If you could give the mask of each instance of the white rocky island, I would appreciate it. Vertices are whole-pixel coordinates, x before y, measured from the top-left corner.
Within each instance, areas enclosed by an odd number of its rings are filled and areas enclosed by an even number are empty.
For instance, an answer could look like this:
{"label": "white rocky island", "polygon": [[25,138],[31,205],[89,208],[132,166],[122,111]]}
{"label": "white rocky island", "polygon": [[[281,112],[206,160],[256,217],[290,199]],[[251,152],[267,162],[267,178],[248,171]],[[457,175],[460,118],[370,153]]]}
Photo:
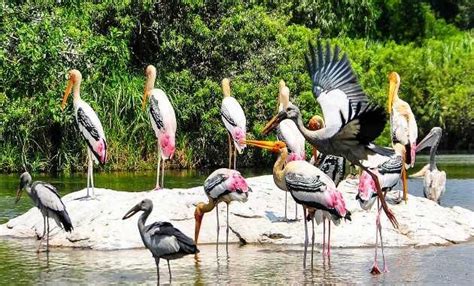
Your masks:
{"label": "white rocky island", "polygon": [[[143,247],[136,223],[138,217],[128,220],[122,220],[123,215],[133,206],[144,198],[152,199],[155,207],[149,218],[148,223],[160,220],[169,221],[190,237],[194,236],[194,211],[196,202],[208,201],[201,186],[188,189],[166,189],[158,191],[140,192],[122,192],[104,189],[96,189],[97,200],[75,200],[85,195],[86,189],[63,196],[63,200],[71,217],[74,229],[71,233],[66,233],[60,229],[51,221],[50,245],[54,246],[88,248],[99,250],[111,250]],[[463,242],[471,239],[474,235],[474,212],[460,207],[443,207],[430,200],[409,195],[408,203],[389,204],[401,225],[397,231],[382,214],[384,245],[390,247],[440,245]],[[284,193],[274,185],[272,176],[268,175],[247,179],[252,191],[247,203],[233,203],[230,209],[230,224],[232,229],[229,238],[230,242],[289,244],[303,244],[304,229],[302,221],[289,223],[281,222],[284,212]],[[347,207],[352,213],[352,221],[343,221],[338,227],[332,227],[332,247],[358,247],[373,246],[375,238],[375,207],[369,212],[361,210],[355,198],[357,185],[342,182],[339,188],[344,195]],[[31,208],[28,212],[11,220],[0,226],[0,236],[34,239],[43,232],[43,220],[38,208]],[[216,243],[216,219],[215,210],[204,216],[200,237],[200,243]],[[226,208],[224,203],[219,209],[221,218],[220,242],[225,242]],[[295,205],[290,196],[289,201],[288,217],[293,218]],[[320,243],[322,236],[322,227],[316,227],[316,242]],[[301,220],[303,211],[299,208],[298,212]]]}

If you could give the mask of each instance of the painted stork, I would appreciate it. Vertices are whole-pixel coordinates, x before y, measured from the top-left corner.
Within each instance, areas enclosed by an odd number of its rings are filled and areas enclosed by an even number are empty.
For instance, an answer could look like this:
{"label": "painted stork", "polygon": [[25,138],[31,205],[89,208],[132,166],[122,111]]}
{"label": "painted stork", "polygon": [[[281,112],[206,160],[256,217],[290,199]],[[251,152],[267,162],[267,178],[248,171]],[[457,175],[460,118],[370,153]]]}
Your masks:
{"label": "painted stork", "polygon": [[[390,113],[390,120],[392,144],[400,143],[406,147],[406,155],[403,159],[408,165],[408,167],[413,167],[415,162],[416,150],[416,143],[418,135],[418,130],[416,121],[413,113],[408,103],[399,98],[398,94],[400,83],[400,77],[395,71],[389,74],[388,112]],[[403,191],[403,198],[406,202],[408,190],[405,183]],[[402,178],[406,180],[407,175],[406,168],[403,168]]]}
{"label": "painted stork", "polygon": [[[88,163],[87,186],[87,194],[85,198],[89,198],[94,197],[93,163],[93,159],[97,163],[104,165],[107,159],[107,144],[102,125],[94,110],[84,101],[80,98],[80,86],[82,79],[81,73],[77,70],[74,69],[69,71],[68,76],[68,84],[64,93],[61,107],[64,111],[69,94],[73,91],[73,104],[76,121],[80,132],[88,147]],[[88,191],[91,187],[91,192]]]}
{"label": "painted stork", "polygon": [[[394,146],[395,153],[390,156],[375,155],[369,157],[369,165],[377,165],[376,169],[371,167],[371,171],[377,175],[383,192],[386,193],[396,186],[399,181],[403,171],[403,160],[406,151],[404,146],[397,142]],[[375,182],[368,172],[363,171],[359,180],[358,193],[356,198],[359,202],[362,209],[366,210],[370,210],[377,198],[376,234],[375,251],[374,263],[371,270],[371,274],[380,274],[381,272],[378,266],[377,259],[377,251],[379,236],[382,253],[384,268],[384,272],[389,272],[385,260],[381,224],[380,220],[381,208],[379,203],[380,199],[377,195]],[[403,184],[406,184],[406,180],[403,180]]]}
{"label": "painted stork", "polygon": [[201,202],[197,204],[194,215],[195,217],[195,241],[197,244],[202,221],[204,214],[216,208],[217,228],[217,246],[219,243],[219,228],[220,230],[218,204],[221,202],[225,202],[227,206],[227,217],[226,240],[226,249],[228,249],[229,223],[229,204],[233,201],[246,202],[248,199],[248,192],[251,190],[243,176],[237,170],[222,168],[216,170],[208,176],[204,183],[204,190],[209,200],[208,203]]}
{"label": "painted stork", "polygon": [[440,171],[437,167],[435,159],[438,145],[442,136],[442,129],[439,127],[433,127],[430,132],[416,147],[417,151],[420,151],[426,147],[430,147],[430,161],[428,165],[424,166],[422,170],[416,174],[412,175],[413,177],[420,176],[424,176],[424,181],[423,190],[425,198],[432,200],[440,204],[440,200],[443,195],[445,191],[446,181],[446,174],[444,171]]}
{"label": "painted stork", "polygon": [[[312,249],[314,249],[314,220],[315,212],[321,211],[322,215],[333,221],[334,224],[338,225],[342,218],[351,220],[351,213],[346,209],[344,200],[341,193],[337,189],[333,181],[319,169],[304,160],[293,161],[286,163],[286,159],[288,155],[288,151],[285,143],[281,141],[277,141],[273,142],[269,141],[245,140],[247,144],[272,151],[280,154],[273,167],[274,179],[277,186],[290,192],[295,201],[303,206],[304,213],[305,241],[304,259],[303,264],[306,268],[306,261],[308,242],[308,236],[307,221],[311,219],[313,228],[312,245]],[[330,229],[329,227],[328,246],[328,255],[330,255]],[[311,262],[313,262],[313,250],[311,256]]]}
{"label": "painted stork", "polygon": [[148,199],[144,199],[127,212],[122,219],[124,220],[130,218],[139,211],[143,211],[143,213],[138,220],[138,229],[144,245],[152,254],[155,260],[157,271],[157,283],[159,286],[160,279],[159,266],[160,258],[166,259],[168,266],[170,284],[172,278],[169,260],[177,259],[190,254],[195,254],[199,252],[196,245],[192,239],[184,234],[178,229],[168,222],[155,222],[149,225],[145,225],[147,219],[153,209],[153,205],[152,201]]}
{"label": "painted stork", "polygon": [[156,69],[153,65],[149,65],[146,69],[146,80],[143,98],[142,101],[142,109],[145,109],[147,100],[149,97],[149,118],[157,140],[157,148],[158,158],[157,169],[156,190],[160,189],[160,168],[161,160],[163,160],[162,171],[161,187],[164,187],[164,163],[166,159],[171,159],[175,151],[176,144],[175,139],[177,126],[175,112],[167,96],[162,89],[154,88],[156,77]]}
{"label": "painted stork", "polygon": [[310,42],[310,55],[306,57],[307,65],[313,84],[313,93],[322,108],[326,127],[315,131],[309,130],[304,126],[300,110],[294,104],[290,105],[284,110],[280,112],[267,123],[262,133],[266,134],[277,126],[280,121],[287,118],[293,120],[304,137],[311,145],[315,146],[324,154],[329,154],[343,157],[370,174],[376,183],[378,195],[381,199],[383,209],[394,227],[398,228],[398,222],[386,203],[376,174],[368,169],[375,166],[363,166],[362,161],[367,160],[368,156],[380,153],[386,156],[390,156],[394,153],[371,143],[382,132],[386,122],[386,114],[382,108],[368,103],[368,99],[359,84],[346,55],[339,59],[339,47],[335,48],[332,57],[329,43],[327,43],[324,55],[321,44],[318,40],[317,51]]}
{"label": "painted stork", "polygon": [[73,228],[69,215],[63,202],[62,201],[56,188],[49,183],[38,181],[32,182],[31,176],[28,172],[24,172],[20,177],[19,189],[17,190],[15,204],[20,200],[23,190],[25,190],[33,202],[43,215],[44,226],[41,240],[36,251],[38,252],[46,234],[47,247],[46,245],[46,251],[49,252],[49,217],[55,220],[56,224],[67,232],[71,232]]}
{"label": "painted stork", "polygon": [[229,165],[230,170],[232,167],[232,157],[233,155],[233,169],[236,169],[237,151],[240,155],[246,146],[240,142],[246,139],[246,118],[243,109],[235,98],[231,96],[230,87],[230,81],[227,77],[222,80],[222,88],[224,96],[221,106],[221,118],[228,132]]}
{"label": "painted stork", "polygon": [[[285,119],[280,122],[276,130],[277,135],[277,139],[284,142],[287,146],[289,154],[286,161],[304,160],[306,155],[305,152],[305,140],[303,136],[298,129],[295,123],[289,119]],[[279,105],[278,110],[280,111],[286,108],[289,103],[289,90],[284,81],[282,79],[279,83]],[[285,194],[285,221],[288,221],[287,214],[287,191]],[[295,208],[295,220],[297,220],[297,208]]]}

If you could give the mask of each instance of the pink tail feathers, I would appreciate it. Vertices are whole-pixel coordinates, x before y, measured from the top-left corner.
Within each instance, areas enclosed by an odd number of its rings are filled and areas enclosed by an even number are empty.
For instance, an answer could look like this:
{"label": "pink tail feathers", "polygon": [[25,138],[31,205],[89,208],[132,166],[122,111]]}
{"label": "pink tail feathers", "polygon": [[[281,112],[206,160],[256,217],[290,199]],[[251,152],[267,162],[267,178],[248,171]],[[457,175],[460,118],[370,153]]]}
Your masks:
{"label": "pink tail feathers", "polygon": [[107,146],[105,140],[102,138],[101,137],[97,143],[96,148],[97,155],[100,157],[98,158],[101,165],[105,164],[107,160]]}
{"label": "pink tail feathers", "polygon": [[369,200],[371,197],[373,192],[375,192],[376,186],[376,185],[372,177],[367,172],[363,171],[359,179],[358,192],[358,197],[365,201]]}
{"label": "pink tail feathers", "polygon": [[341,192],[334,188],[328,188],[327,193],[328,191],[328,206],[329,208],[333,208],[338,212],[341,217],[346,217],[347,211],[345,204],[345,202]]}
{"label": "pink tail feathers", "polygon": [[159,138],[159,143],[161,148],[162,158],[166,159],[170,159],[173,155],[175,151],[175,137],[165,133],[166,134],[162,134]]}
{"label": "pink tail feathers", "polygon": [[244,144],[240,143],[244,140],[245,140],[246,136],[245,132],[239,127],[232,128],[231,135],[235,143],[235,145],[240,154],[242,151],[246,146],[246,144]]}
{"label": "pink tail feathers", "polygon": [[249,189],[248,185],[246,181],[241,175],[240,173],[236,171],[232,175],[229,179],[229,188],[231,191],[235,191],[239,190],[245,193],[249,191]]}

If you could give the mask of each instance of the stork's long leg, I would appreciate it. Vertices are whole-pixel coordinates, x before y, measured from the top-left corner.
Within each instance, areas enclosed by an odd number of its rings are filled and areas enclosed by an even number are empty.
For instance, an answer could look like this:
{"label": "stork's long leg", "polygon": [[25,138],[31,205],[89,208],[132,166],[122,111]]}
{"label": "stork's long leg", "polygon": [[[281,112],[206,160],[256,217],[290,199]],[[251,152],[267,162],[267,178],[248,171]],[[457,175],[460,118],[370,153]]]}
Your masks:
{"label": "stork's long leg", "polygon": [[402,165],[402,179],[403,195],[403,199],[405,202],[406,203],[408,198],[407,197],[408,192],[407,179],[407,171],[405,165],[405,161],[403,158]]}
{"label": "stork's long leg", "polygon": [[229,167],[227,168],[231,169],[232,159],[232,141],[230,133],[228,133],[228,145],[229,157],[229,162],[228,160]]}
{"label": "stork's long leg", "polygon": [[314,220],[314,215],[311,220],[312,224],[312,240],[311,257],[311,268],[313,268],[313,259],[314,251],[315,237]]}
{"label": "stork's long leg", "polygon": [[155,258],[155,260],[157,271],[157,285],[159,285],[160,281],[159,265],[160,258],[159,260],[159,258]]}
{"label": "stork's long leg", "polygon": [[157,141],[157,155],[158,153],[157,172],[156,185],[155,190],[161,189],[160,188],[160,182],[159,178],[160,174],[161,154],[161,151],[160,146],[158,140]]}
{"label": "stork's long leg", "polygon": [[171,283],[172,276],[171,272],[169,259],[167,259],[167,263],[169,272],[169,281],[171,285]]}
{"label": "stork's long leg", "polygon": [[36,252],[39,253],[41,245],[46,236],[46,231],[47,227],[46,216],[44,216],[44,233],[37,247]]}
{"label": "stork's long leg", "polygon": [[163,160],[162,168],[161,181],[161,187],[164,188],[164,176],[165,164],[166,160]]}
{"label": "stork's long leg", "polygon": [[91,197],[95,197],[94,185],[93,170],[93,156],[91,151],[89,149],[89,158],[90,170],[90,174],[91,192]]}
{"label": "stork's long leg", "polygon": [[371,176],[374,181],[376,186],[377,194],[380,199],[381,204],[384,211],[387,217],[390,221],[392,224],[394,228],[398,228],[399,226],[398,222],[392,211],[389,209],[387,204],[385,200],[385,197],[381,189],[379,181],[378,176],[372,172],[372,171],[360,164],[359,166]]}
{"label": "stork's long leg", "polygon": [[228,246],[229,230],[229,203],[227,203],[227,208],[226,206],[227,212],[227,219],[226,217],[227,221],[226,234],[226,251],[228,254]]}
{"label": "stork's long leg", "polygon": [[297,212],[298,208],[298,205],[295,201],[295,221],[299,220],[298,219],[298,210]]}
{"label": "stork's long leg", "polygon": [[88,166],[87,171],[87,193],[86,198],[90,197],[90,176],[91,178],[90,162],[91,158],[90,157],[90,151],[91,150],[87,149],[87,157],[88,163],[87,161]]}
{"label": "stork's long leg", "polygon": [[326,219],[324,215],[323,213],[323,242],[322,246],[323,250],[322,253],[324,258],[327,255],[325,241],[326,237],[325,233],[326,227],[326,222],[325,224]]}
{"label": "stork's long leg", "polygon": [[[375,250],[374,259],[374,263],[371,270],[371,273],[375,275],[375,274],[379,274],[381,273],[378,266],[377,257],[378,238],[378,233],[379,223],[380,215],[379,217],[380,211],[378,211],[376,218],[376,235]],[[377,198],[377,208],[378,210],[380,209],[379,204],[379,198]]]}
{"label": "stork's long leg", "polygon": [[328,260],[330,260],[331,253],[330,251],[331,245],[330,247],[331,235],[331,220],[328,219],[328,235],[327,248],[327,252]]}
{"label": "stork's long leg", "polygon": [[217,227],[217,234],[216,245],[216,249],[218,248],[219,242],[219,230],[220,226],[219,221],[219,217],[218,204],[216,204],[216,211]]}
{"label": "stork's long leg", "polygon": [[307,212],[306,213],[306,209],[303,205],[304,217],[304,226],[305,232],[304,249],[304,258],[303,265],[305,269],[306,267],[306,258],[307,254],[308,240],[308,232],[306,216]]}
{"label": "stork's long leg", "polygon": [[384,253],[384,249],[382,233],[381,224],[380,216],[381,214],[382,208],[378,208],[378,228],[380,240],[381,249],[382,253],[384,272],[388,272],[388,268],[387,267],[385,258]]}
{"label": "stork's long leg", "polygon": [[47,224],[47,234],[46,232],[47,237],[47,241],[46,252],[49,252],[49,219],[46,220]]}
{"label": "stork's long leg", "polygon": [[233,162],[234,166],[234,170],[236,170],[237,156],[237,150],[234,145],[234,164]]}
{"label": "stork's long leg", "polygon": [[285,221],[288,221],[287,214],[287,199],[288,191],[285,191],[285,211],[284,213]]}

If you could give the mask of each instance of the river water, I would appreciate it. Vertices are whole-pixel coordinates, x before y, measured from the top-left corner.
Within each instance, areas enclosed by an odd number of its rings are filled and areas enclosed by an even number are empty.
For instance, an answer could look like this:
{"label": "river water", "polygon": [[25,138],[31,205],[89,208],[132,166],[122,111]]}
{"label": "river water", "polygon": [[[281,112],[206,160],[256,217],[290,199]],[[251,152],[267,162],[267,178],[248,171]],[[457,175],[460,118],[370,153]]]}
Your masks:
{"label": "river water", "polygon": [[[474,241],[461,244],[441,247],[413,248],[388,248],[386,254],[390,272],[376,276],[369,274],[373,256],[373,250],[368,248],[342,249],[333,249],[331,261],[323,261],[318,247],[315,252],[314,267],[304,270],[302,266],[303,249],[301,245],[292,246],[250,245],[243,246],[231,245],[227,256],[224,246],[220,245],[218,253],[214,245],[203,245],[199,247],[201,252],[196,256],[189,256],[171,263],[174,284],[299,284],[326,283],[355,283],[364,284],[385,283],[462,284],[471,285],[474,280]],[[0,238],[0,285],[23,284],[156,284],[155,263],[149,252],[144,249],[113,251],[100,251],[54,248],[50,254],[34,252],[37,242],[30,239],[22,239]],[[439,167],[448,173],[447,191],[442,201],[443,206],[452,206],[457,205],[474,210],[474,156],[440,156]],[[96,175],[96,186],[126,191],[137,191],[150,189],[154,184],[154,172],[142,173],[102,173]],[[0,175],[0,224],[28,210],[32,205],[26,195],[17,206],[13,204],[15,189],[18,185],[18,175]],[[185,188],[201,184],[211,170],[202,171],[167,171],[166,186]],[[86,178],[81,175],[61,177],[51,177],[35,175],[33,179],[48,181],[57,186],[62,195],[83,188]],[[409,179],[409,193],[422,197],[422,179]],[[169,278],[166,263],[162,260],[161,271],[161,282],[167,283]],[[267,170],[246,170],[242,172],[248,176],[270,173],[269,167]],[[421,167],[428,158],[420,156],[415,170]]]}

